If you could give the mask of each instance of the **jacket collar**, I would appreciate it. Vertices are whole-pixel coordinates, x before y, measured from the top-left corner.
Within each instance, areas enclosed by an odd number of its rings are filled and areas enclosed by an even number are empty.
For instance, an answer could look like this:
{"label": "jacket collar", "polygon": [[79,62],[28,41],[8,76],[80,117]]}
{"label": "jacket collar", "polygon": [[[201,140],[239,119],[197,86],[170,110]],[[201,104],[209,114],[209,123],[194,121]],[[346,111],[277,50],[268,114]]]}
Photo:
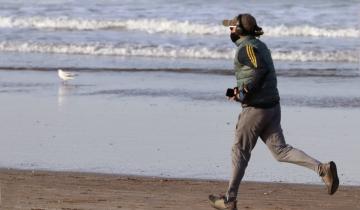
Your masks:
{"label": "jacket collar", "polygon": [[253,36],[243,36],[235,42],[235,45],[239,47],[241,45],[247,41],[256,38]]}

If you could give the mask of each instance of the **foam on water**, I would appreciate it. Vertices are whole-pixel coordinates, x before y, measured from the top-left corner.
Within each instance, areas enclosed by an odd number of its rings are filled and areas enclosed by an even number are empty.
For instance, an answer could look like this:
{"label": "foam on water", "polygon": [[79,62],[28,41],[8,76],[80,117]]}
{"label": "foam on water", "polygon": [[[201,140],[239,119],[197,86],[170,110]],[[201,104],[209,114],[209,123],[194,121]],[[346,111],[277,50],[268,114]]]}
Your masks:
{"label": "foam on water", "polygon": [[[235,50],[230,48],[219,49],[221,48],[197,47],[183,47],[167,45],[151,45],[129,44],[118,45],[95,43],[75,44],[65,43],[61,44],[47,43],[23,42],[8,42],[4,41],[0,43],[0,51],[7,52],[17,52],[50,53],[73,54],[94,55],[117,56],[133,56],[156,57],[181,58],[212,59],[233,59]],[[303,51],[301,50],[285,51],[274,50],[272,53],[273,59],[285,61],[340,61],[353,62],[355,63],[359,61],[359,53],[352,51],[335,51],[331,52],[315,51]]]}
{"label": "foam on water", "polygon": [[354,51],[334,51],[330,52],[318,51],[310,51],[294,50],[292,51],[285,52],[273,51],[272,55],[273,59],[277,60],[288,61],[301,61],[305,62],[310,61],[342,61],[358,63],[360,58],[358,52]]}
{"label": "foam on water", "polygon": [[[104,20],[76,18],[71,18],[66,16],[58,17],[45,17],[41,16],[23,17],[18,17],[0,16],[0,28],[26,28],[43,29],[66,30],[138,30],[148,33],[171,33],[193,35],[225,35],[229,33],[228,29],[220,25],[220,19],[219,21],[219,25],[212,25],[186,21],[180,21],[164,19],[135,19],[113,20]],[[360,37],[360,30],[355,28],[330,28],[318,27],[307,25],[288,26],[284,25],[279,25],[275,26],[262,26],[267,36],[281,37],[284,36],[301,36],[324,37],[344,37],[355,38]]]}

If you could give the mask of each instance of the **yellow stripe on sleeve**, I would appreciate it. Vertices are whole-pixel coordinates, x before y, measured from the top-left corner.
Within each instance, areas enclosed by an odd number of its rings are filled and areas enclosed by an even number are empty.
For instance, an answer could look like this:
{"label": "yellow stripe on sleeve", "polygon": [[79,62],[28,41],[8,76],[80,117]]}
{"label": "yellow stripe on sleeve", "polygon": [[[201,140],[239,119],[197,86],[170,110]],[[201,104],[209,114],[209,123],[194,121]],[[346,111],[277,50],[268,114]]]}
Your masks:
{"label": "yellow stripe on sleeve", "polygon": [[250,60],[256,69],[257,67],[257,62],[253,47],[249,45],[246,45],[246,48],[248,56],[250,59]]}
{"label": "yellow stripe on sleeve", "polygon": [[252,63],[252,56],[249,49],[249,45],[246,45],[246,49],[248,57]]}

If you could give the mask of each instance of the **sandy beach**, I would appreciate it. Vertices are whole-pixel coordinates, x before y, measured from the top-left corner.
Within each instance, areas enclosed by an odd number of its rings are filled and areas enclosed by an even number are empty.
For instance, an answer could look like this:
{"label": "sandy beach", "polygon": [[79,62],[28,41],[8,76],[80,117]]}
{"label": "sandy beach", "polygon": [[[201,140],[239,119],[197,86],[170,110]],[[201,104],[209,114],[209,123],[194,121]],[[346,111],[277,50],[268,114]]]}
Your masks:
{"label": "sandy beach", "polygon": [[[117,175],[65,172],[33,171],[1,169],[0,173],[1,195],[1,210],[19,209],[46,210],[52,209],[71,210],[80,210],[91,209],[95,210],[126,209],[148,210],[157,209],[167,209],[172,210],[183,209],[194,209],[199,210],[211,209],[206,201],[209,193],[221,193],[228,184],[224,181],[219,181],[180,179],[167,179],[147,177],[140,177]],[[311,185],[276,183],[246,182],[241,185],[239,200],[239,209],[329,209],[360,209],[360,187],[341,186],[336,194],[332,196],[327,195],[323,185]]]}
{"label": "sandy beach", "polygon": [[[270,49],[276,70],[281,108],[281,124],[287,144],[303,151],[321,162],[336,162],[341,187],[334,197],[327,195],[325,187],[315,172],[293,164],[278,163],[264,143],[259,139],[245,173],[239,196],[239,209],[360,209],[360,167],[358,167],[360,146],[358,136],[360,112],[359,8],[360,1],[267,1],[204,1],[142,1],[62,0],[50,1],[28,0],[1,0],[0,16],[0,210],[46,210],[50,209],[71,210],[151,209],[190,210],[211,209],[207,200],[209,194],[225,192],[231,173],[231,150],[241,105],[224,97],[226,90],[237,85],[234,69],[237,48],[229,38],[229,28],[222,25],[222,20],[231,18],[240,13],[251,13],[265,33],[259,38]],[[75,76],[73,80],[64,80],[57,74],[59,68]]]}
{"label": "sandy beach", "polygon": [[[163,73],[151,73],[81,72],[79,79],[73,83],[65,85],[59,83],[54,72],[28,71],[4,71],[0,71],[0,84],[2,109],[0,125],[2,134],[0,152],[0,188],[1,210],[48,210],[52,209],[69,210],[99,210],[124,209],[149,210],[153,209],[186,210],[211,209],[206,198],[212,193],[224,193],[227,184],[230,170],[230,151],[235,120],[239,111],[239,106],[223,100],[221,92],[232,76],[208,75],[205,80],[202,75]],[[360,209],[359,168],[353,166],[358,160],[359,145],[353,135],[358,129],[359,108],[336,108],[300,107],[287,104],[303,82],[308,85],[302,91],[311,93],[314,97],[325,94],[328,87],[326,78],[306,81],[302,79],[279,78],[284,91],[283,122],[289,142],[325,161],[332,159],[339,165],[340,189],[334,196],[328,196],[319,178],[311,171],[289,164],[279,164],[271,156],[264,144],[258,143],[240,191],[239,200],[239,209]],[[332,84],[334,89],[347,89],[351,86],[356,87],[347,92],[351,98],[358,95],[358,78],[342,80]],[[142,86],[158,88],[138,92],[137,81],[143,81]],[[135,174],[139,176],[118,175],[120,174]],[[53,172],[49,171],[78,171],[74,172]],[[6,168],[15,168],[24,170],[10,170]],[[347,152],[338,152],[341,147]],[[168,94],[170,85],[172,95]],[[333,129],[337,125],[342,129]]]}

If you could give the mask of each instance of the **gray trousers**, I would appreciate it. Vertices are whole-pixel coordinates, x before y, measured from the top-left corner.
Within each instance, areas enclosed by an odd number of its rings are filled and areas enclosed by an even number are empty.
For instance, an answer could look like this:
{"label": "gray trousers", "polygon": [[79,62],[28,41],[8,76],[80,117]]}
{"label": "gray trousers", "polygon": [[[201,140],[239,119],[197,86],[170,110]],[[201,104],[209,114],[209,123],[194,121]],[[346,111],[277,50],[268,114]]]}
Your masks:
{"label": "gray trousers", "polygon": [[315,171],[315,172],[319,173],[319,161],[309,156],[302,151],[292,147],[285,142],[280,122],[281,120],[281,112],[280,105],[276,105],[275,107],[266,109],[250,107],[243,108],[238,120],[236,127],[235,140],[232,150],[232,177],[229,183],[229,187],[226,195],[229,200],[237,197],[239,185],[242,179],[251,156],[251,152],[256,144],[256,143],[259,136],[267,146],[277,160],[281,162],[287,162],[306,167]]}

